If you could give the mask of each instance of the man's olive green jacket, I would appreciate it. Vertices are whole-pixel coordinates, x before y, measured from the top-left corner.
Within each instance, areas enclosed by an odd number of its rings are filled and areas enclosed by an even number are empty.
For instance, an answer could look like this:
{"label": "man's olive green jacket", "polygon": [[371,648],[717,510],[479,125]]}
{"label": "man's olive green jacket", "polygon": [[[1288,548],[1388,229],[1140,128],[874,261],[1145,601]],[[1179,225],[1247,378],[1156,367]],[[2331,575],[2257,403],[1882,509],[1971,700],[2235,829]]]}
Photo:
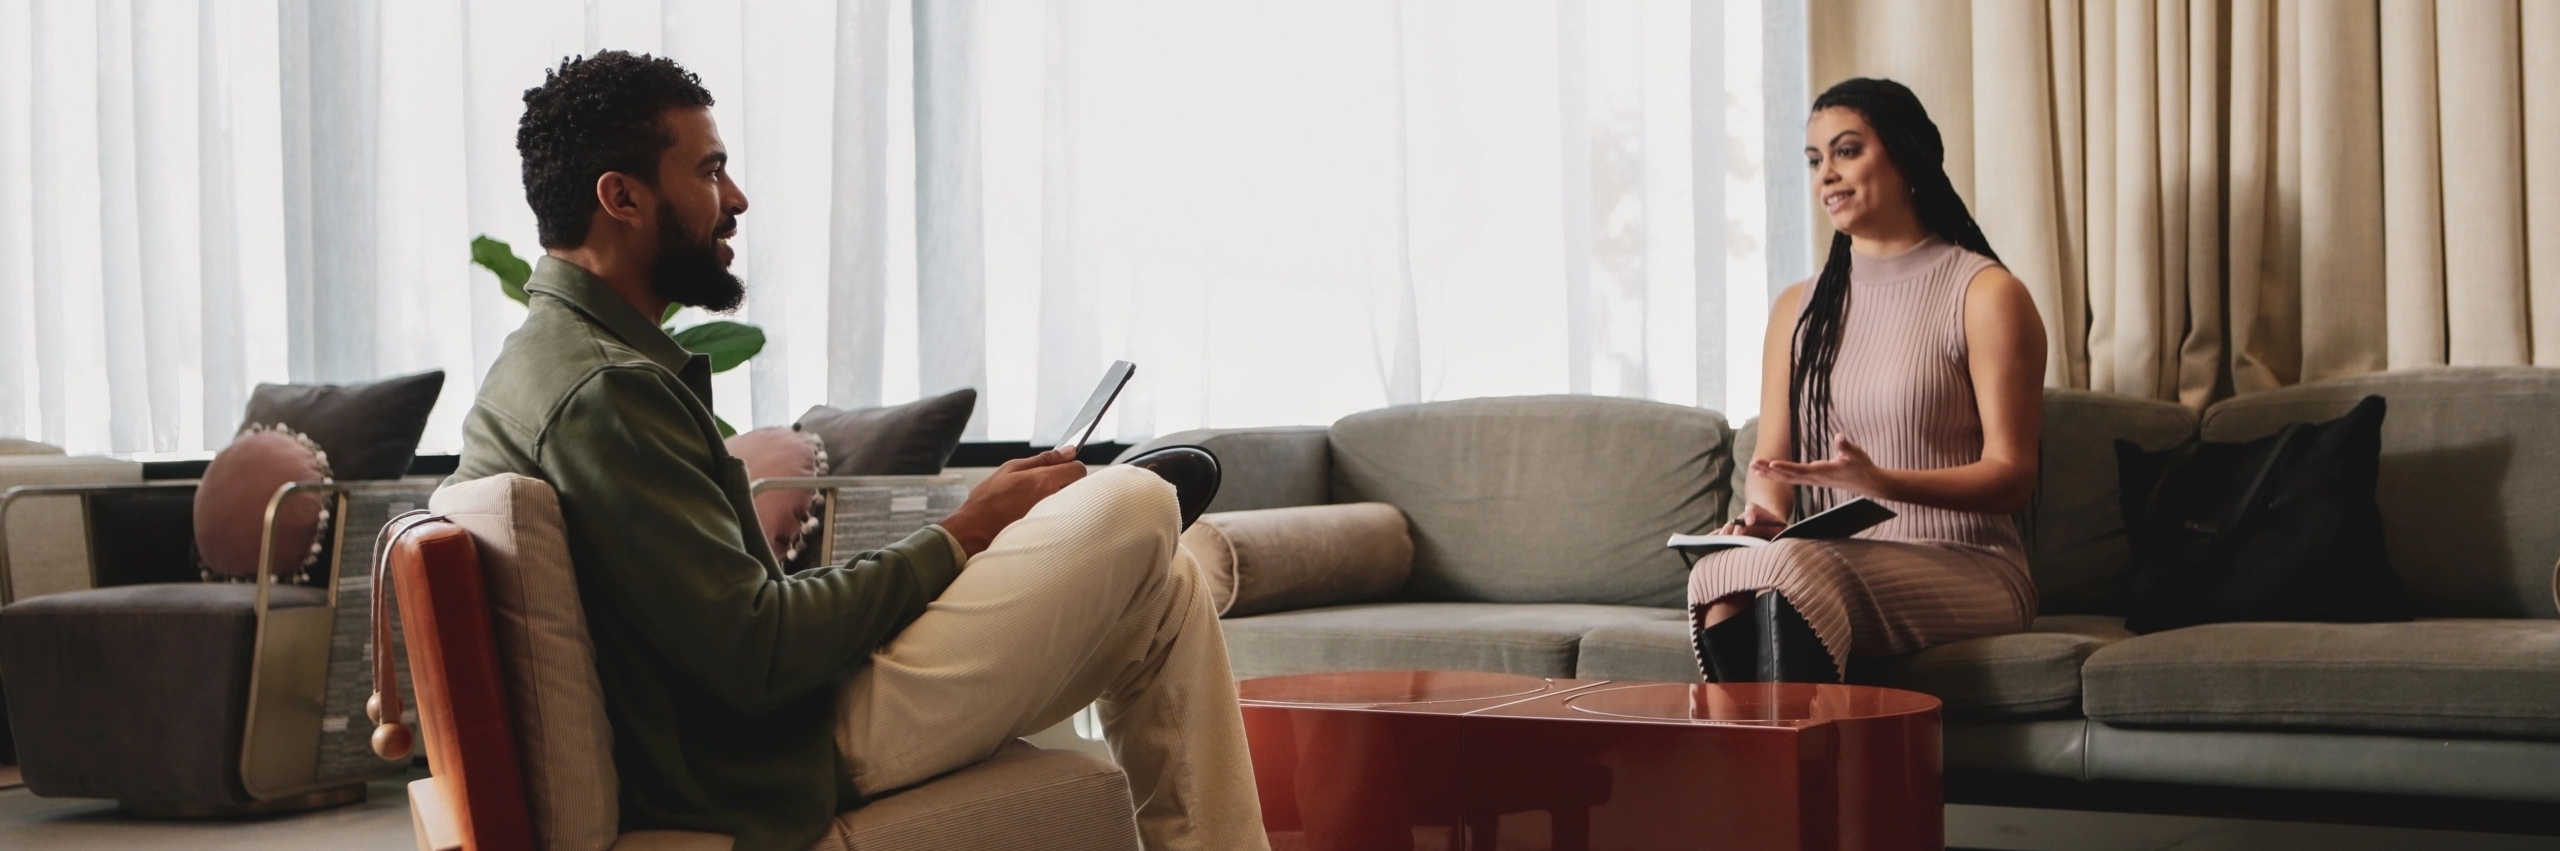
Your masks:
{"label": "man's olive green jacket", "polygon": [[510,471],[546,481],[557,491],[612,725],[623,829],[685,829],[736,835],[738,851],[802,851],[823,833],[834,813],[863,803],[838,765],[830,729],[839,684],[949,586],[965,558],[948,535],[933,526],[851,563],[784,576],[759,532],[743,463],[729,455],[713,418],[709,358],[689,353],[600,279],[572,263],[545,256],[527,284],[529,315],[495,362],[465,423],[465,447],[454,483]]}

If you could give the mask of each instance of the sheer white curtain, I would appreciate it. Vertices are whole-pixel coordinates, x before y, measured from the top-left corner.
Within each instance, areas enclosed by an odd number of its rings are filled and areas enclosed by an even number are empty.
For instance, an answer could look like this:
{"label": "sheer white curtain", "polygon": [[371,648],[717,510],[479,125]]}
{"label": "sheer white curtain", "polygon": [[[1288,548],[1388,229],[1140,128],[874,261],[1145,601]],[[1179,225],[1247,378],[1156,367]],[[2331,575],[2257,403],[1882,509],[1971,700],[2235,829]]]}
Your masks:
{"label": "sheer white curtain", "polygon": [[458,449],[460,416],[520,310],[466,259],[470,237],[484,233],[536,253],[512,142],[523,91],[563,56],[608,47],[672,55],[702,76],[751,205],[738,242],[751,296],[740,317],[768,330],[767,352],[715,382],[718,409],[734,423],[785,424],[808,406],[893,403],[962,385],[983,389],[975,438],[1024,439],[1056,429],[1111,358],[1139,361],[1141,376],[1104,432],[1129,440],[1191,427],[1318,423],[1376,405],[1495,394],[1566,392],[1643,396],[1748,415],[1756,405],[1758,339],[1771,280],[1801,275],[1801,193],[1762,170],[1779,116],[1762,108],[1763,68],[1801,67],[1801,42],[1763,54],[1764,28],[1802,27],[1799,5],[1658,0],[1357,0],[1257,5],[1112,0],[0,0],[0,346],[0,429],[90,452],[193,452],[223,445],[256,381],[353,381],[435,367],[449,374],[424,450]]}
{"label": "sheer white curtain", "polygon": [[1202,426],[1321,422],[1378,405],[1483,395],[1574,392],[1638,396],[1747,412],[1755,399],[1758,337],[1765,310],[1758,5],[1618,0],[1492,3],[1366,1],[1261,5],[1166,2],[987,4],[977,10],[976,53],[985,220],[988,425],[992,435],[1046,434],[1070,416],[1103,360],[1137,360],[1142,382],[1117,431],[1131,438]]}

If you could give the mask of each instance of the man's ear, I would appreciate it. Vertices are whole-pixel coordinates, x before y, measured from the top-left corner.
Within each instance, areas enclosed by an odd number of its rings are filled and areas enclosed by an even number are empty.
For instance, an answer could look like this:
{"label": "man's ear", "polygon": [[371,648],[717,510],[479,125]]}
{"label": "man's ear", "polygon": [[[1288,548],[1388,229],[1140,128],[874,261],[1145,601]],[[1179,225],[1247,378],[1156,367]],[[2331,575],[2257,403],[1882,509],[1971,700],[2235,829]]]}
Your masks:
{"label": "man's ear", "polygon": [[600,175],[595,188],[599,212],[606,217],[630,227],[638,228],[644,225],[644,208],[654,198],[646,184],[627,174],[610,170]]}

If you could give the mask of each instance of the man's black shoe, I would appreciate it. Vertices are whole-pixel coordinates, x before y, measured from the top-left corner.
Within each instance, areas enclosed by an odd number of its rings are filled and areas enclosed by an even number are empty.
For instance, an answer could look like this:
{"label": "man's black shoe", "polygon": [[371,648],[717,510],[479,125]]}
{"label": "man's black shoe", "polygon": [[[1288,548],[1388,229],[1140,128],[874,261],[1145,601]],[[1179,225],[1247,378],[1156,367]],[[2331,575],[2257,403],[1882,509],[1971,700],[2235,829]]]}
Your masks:
{"label": "man's black shoe", "polygon": [[1173,485],[1177,493],[1181,528],[1186,530],[1206,509],[1217,493],[1221,480],[1220,465],[1214,454],[1199,446],[1182,445],[1162,448],[1129,459],[1121,463],[1149,470]]}

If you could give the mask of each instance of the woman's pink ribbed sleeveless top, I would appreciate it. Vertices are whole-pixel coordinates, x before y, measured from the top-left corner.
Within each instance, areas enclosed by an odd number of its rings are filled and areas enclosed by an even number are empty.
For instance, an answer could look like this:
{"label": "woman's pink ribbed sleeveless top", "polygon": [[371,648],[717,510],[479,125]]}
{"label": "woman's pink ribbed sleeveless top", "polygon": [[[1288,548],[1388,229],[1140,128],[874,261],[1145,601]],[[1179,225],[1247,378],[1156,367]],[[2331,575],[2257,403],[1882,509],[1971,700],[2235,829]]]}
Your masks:
{"label": "woman's pink ribbed sleeveless top", "polygon": [[[1867,452],[1876,464],[1887,469],[1937,469],[1973,463],[1982,457],[1983,437],[1978,404],[1969,371],[1963,310],[1970,281],[1996,262],[1934,236],[1902,253],[1881,257],[1852,257],[1849,307],[1840,349],[1831,376],[1831,433],[1843,434]],[[2010,516],[1964,512],[1883,500],[1899,515],[1858,538],[1951,544],[1994,551],[2024,564],[2023,544]],[[1803,515],[1843,502],[1849,495],[1827,488],[1810,488]],[[1798,447],[1798,457],[1811,459],[1829,456],[1828,440],[1821,447]]]}

